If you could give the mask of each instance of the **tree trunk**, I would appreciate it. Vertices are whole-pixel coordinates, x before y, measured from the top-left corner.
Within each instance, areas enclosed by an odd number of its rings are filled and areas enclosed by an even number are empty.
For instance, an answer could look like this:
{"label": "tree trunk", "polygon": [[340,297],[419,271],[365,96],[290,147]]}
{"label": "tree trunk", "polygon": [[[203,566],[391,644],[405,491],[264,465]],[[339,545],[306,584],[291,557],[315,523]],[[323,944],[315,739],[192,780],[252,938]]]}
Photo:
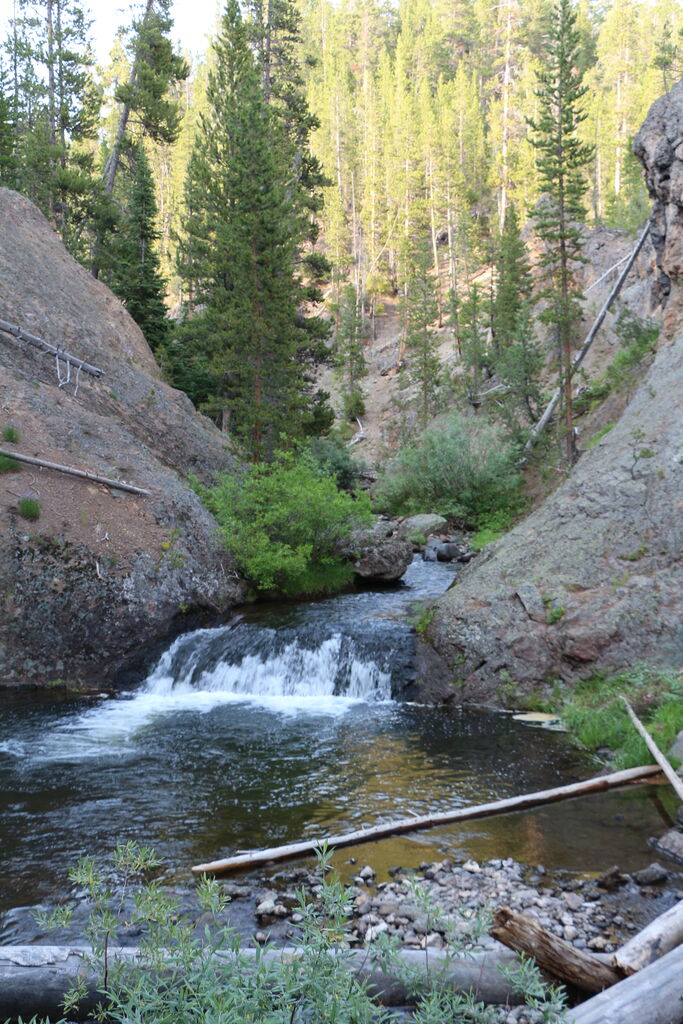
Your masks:
{"label": "tree trunk", "polygon": [[683,1024],[683,946],[679,946],[640,972],[629,977],[567,1012],[566,1017],[568,1024]]}
{"label": "tree trunk", "polygon": [[[87,959],[92,954],[89,948],[75,946],[18,946],[0,948],[0,1019],[23,1017],[25,1021],[33,1015],[61,1018],[61,1000],[80,975],[85,980],[86,993],[77,1010],[69,1011],[69,1019],[84,1020],[102,997],[98,993],[98,980]],[[432,971],[440,980],[463,992],[472,992],[476,999],[492,1004],[517,1005],[522,1001],[502,975],[500,967],[513,967],[517,961],[516,955],[506,950],[476,953],[471,957],[447,961],[443,951],[401,950],[399,955],[402,966],[411,970]],[[348,968],[368,984],[370,995],[386,1006],[403,1006],[411,1000],[405,982],[395,975],[373,968],[366,949],[349,954]],[[280,959],[298,955],[296,947],[266,950],[242,949],[239,957],[254,958],[257,954],[275,966]],[[109,949],[109,963],[118,958],[135,959],[139,951],[133,948]],[[215,956],[230,958],[233,954],[225,950]]]}
{"label": "tree trunk", "polygon": [[585,992],[596,993],[620,981],[622,976],[618,970],[591,954],[578,949],[544,929],[534,918],[503,907],[496,912],[490,934],[512,950],[533,957],[539,966],[564,982],[568,982]]}
{"label": "tree trunk", "polygon": [[683,943],[683,900],[659,916],[612,955],[612,962],[623,974],[631,975],[645,968],[657,959]]}

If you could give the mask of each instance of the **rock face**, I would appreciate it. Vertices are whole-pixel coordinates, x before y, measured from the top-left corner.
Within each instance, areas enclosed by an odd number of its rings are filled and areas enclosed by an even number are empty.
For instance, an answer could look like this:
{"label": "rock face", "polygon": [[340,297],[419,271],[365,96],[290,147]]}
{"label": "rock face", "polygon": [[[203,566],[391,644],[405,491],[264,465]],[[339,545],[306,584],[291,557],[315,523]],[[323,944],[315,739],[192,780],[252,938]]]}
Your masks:
{"label": "rock face", "polygon": [[[51,471],[28,468],[0,475],[0,573],[4,605],[0,628],[0,684],[107,683],[145,645],[169,633],[188,612],[209,611],[214,615],[241,601],[244,586],[216,539],[216,524],[182,478],[191,471],[203,477],[233,463],[225,437],[195,411],[187,397],[166,385],[140,330],[117,299],[70,257],[44,217],[24,197],[0,188],[0,317],[106,371],[99,379],[72,371],[68,383],[65,364],[0,331],[0,436],[9,426],[17,429],[18,442],[0,441],[3,448],[134,483],[151,491],[150,497],[136,496]],[[18,516],[18,499],[27,493],[39,498],[40,519],[30,523]]]}
{"label": "rock face", "polygon": [[591,450],[584,454],[568,479],[546,502],[498,543],[490,546],[460,574],[457,584],[438,602],[428,637],[456,679],[459,700],[514,704],[516,692],[527,692],[559,680],[569,683],[599,670],[618,671],[639,662],[680,666],[683,662],[683,450],[680,436],[683,419],[683,264],[683,82],[654,105],[636,141],[636,152],[644,163],[654,201],[654,238],[659,267],[658,294],[665,303],[665,325],[656,359],[616,426]]}

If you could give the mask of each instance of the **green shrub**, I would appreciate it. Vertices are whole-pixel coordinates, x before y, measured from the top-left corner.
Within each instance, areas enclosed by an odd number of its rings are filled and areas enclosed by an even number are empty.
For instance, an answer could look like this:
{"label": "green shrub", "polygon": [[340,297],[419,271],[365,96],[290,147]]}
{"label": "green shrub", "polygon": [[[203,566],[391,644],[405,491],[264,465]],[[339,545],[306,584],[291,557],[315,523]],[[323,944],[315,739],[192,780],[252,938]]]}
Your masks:
{"label": "green shrub", "polygon": [[364,415],[366,411],[365,403],[363,393],[359,388],[343,395],[343,412],[346,420],[354,420]]}
{"label": "green shrub", "polygon": [[628,383],[632,378],[633,372],[647,355],[655,351],[660,327],[653,321],[640,318],[625,308],[620,314],[615,329],[622,347],[618,351],[603,375],[588,384],[577,397],[575,403],[575,411],[577,415],[588,412],[601,402],[613,391]]}
{"label": "green shrub", "polygon": [[339,542],[347,539],[357,527],[371,523],[370,503],[365,495],[352,496],[339,490],[333,476],[323,474],[309,453],[299,454],[277,453],[273,463],[253,465],[240,476],[223,474],[212,489],[203,490],[202,496],[218,520],[225,543],[243,572],[261,591],[276,592],[290,596],[335,591],[350,581],[352,573],[338,553]]}
{"label": "green shrub", "polygon": [[21,468],[19,461],[10,456],[0,454],[0,473],[3,473],[17,471]]}
{"label": "green shrub", "polygon": [[5,442],[11,443],[15,444],[19,442],[19,434],[17,429],[13,426],[8,426],[3,429],[2,433],[2,437]]}
{"label": "green shrub", "polygon": [[[149,849],[129,843],[116,849],[113,863],[104,872],[88,857],[69,873],[71,881],[87,894],[91,912],[85,931],[93,951],[103,1002],[95,1018],[117,1024],[243,1024],[250,1021],[265,1024],[389,1024],[390,1016],[373,1001],[345,940],[345,929],[354,891],[345,889],[331,871],[331,855],[324,845],[319,852],[320,881],[315,900],[309,900],[303,888],[297,893],[301,935],[297,943],[298,955],[283,955],[270,945],[252,956],[241,948],[241,936],[225,922],[226,896],[220,882],[203,877],[195,890],[205,927],[198,936],[195,922],[180,911],[179,900],[156,883],[143,880],[158,863]],[[369,971],[376,965],[398,976],[405,986],[416,1024],[456,1021],[489,1024],[495,1015],[469,992],[457,992],[448,981],[449,959],[470,954],[491,921],[485,912],[444,914],[427,888],[412,879],[409,896],[430,929],[442,931],[445,937],[444,959],[428,960],[424,971],[400,962],[396,940],[381,934],[365,951]],[[545,984],[535,965],[525,960],[505,973],[509,981],[548,1022],[561,1020],[566,1000],[562,990]],[[110,954],[123,921],[139,933],[137,957],[115,958]],[[74,907],[59,906],[53,914],[40,914],[41,927],[57,929],[68,924]],[[87,991],[82,977],[62,1002],[66,1018],[72,1017]]]}
{"label": "green shrub", "polygon": [[336,480],[338,487],[344,490],[350,490],[355,487],[362,471],[365,467],[363,463],[354,461],[347,446],[336,438],[314,438],[309,443],[309,451],[316,465],[323,476],[333,476]]}
{"label": "green shrub", "polygon": [[631,722],[620,695],[628,699],[662,751],[667,752],[679,731],[683,728],[683,676],[678,672],[639,666],[615,677],[606,678],[598,676],[578,685],[560,709],[563,721],[585,747],[593,752],[605,746],[615,752],[614,765],[619,769],[650,763],[652,759],[644,743]]}
{"label": "green shrub", "polygon": [[39,501],[33,498],[26,497],[19,500],[17,509],[20,516],[25,519],[30,521],[34,521],[38,519],[41,511]]}
{"label": "green shrub", "polygon": [[378,484],[375,498],[379,508],[402,514],[416,514],[426,508],[453,519],[458,519],[477,526],[495,513],[511,514],[520,507],[520,475],[514,465],[514,450],[505,443],[499,431],[481,418],[468,420],[453,412],[438,425],[426,431],[419,440],[409,446],[388,464]]}

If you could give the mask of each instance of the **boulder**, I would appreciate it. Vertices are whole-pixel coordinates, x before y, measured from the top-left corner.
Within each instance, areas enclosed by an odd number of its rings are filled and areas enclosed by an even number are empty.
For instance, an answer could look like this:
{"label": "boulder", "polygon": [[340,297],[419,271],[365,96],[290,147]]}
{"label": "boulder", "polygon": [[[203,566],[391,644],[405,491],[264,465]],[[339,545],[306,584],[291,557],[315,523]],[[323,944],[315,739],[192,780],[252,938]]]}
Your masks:
{"label": "boulder", "polygon": [[434,514],[422,514],[413,516],[407,518],[401,522],[398,528],[399,537],[410,537],[416,535],[421,535],[428,538],[434,534],[440,533],[446,530],[448,525],[447,521],[444,517]]}
{"label": "boulder", "polygon": [[413,555],[413,547],[410,541],[398,535],[395,523],[380,518],[370,530],[357,532],[352,541],[357,555],[352,567],[356,575],[364,579],[385,583],[394,582],[401,578],[412,561]]}

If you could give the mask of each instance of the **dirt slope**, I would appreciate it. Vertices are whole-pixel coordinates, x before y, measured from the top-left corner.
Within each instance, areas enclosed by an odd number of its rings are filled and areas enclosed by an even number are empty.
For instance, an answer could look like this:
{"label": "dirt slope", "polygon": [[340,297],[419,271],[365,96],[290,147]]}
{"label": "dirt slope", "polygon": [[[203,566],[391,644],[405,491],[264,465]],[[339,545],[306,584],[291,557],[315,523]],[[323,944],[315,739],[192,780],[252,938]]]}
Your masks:
{"label": "dirt slope", "polygon": [[[0,625],[0,684],[108,682],[145,645],[162,636],[191,609],[223,610],[241,600],[243,586],[216,541],[215,524],[183,480],[188,471],[203,476],[233,464],[225,437],[195,411],[187,397],[166,385],[141,332],[118,299],[71,258],[41,213],[19,194],[0,188],[0,317],[105,370],[99,379],[72,371],[68,384],[65,364],[0,331],[0,432],[14,426],[20,435],[16,445],[0,439],[0,446],[149,488],[151,497],[139,497],[47,470],[28,469],[0,475],[0,575],[4,613]],[[18,501],[26,494],[39,498],[41,513],[37,522],[28,522],[17,514]]]}

